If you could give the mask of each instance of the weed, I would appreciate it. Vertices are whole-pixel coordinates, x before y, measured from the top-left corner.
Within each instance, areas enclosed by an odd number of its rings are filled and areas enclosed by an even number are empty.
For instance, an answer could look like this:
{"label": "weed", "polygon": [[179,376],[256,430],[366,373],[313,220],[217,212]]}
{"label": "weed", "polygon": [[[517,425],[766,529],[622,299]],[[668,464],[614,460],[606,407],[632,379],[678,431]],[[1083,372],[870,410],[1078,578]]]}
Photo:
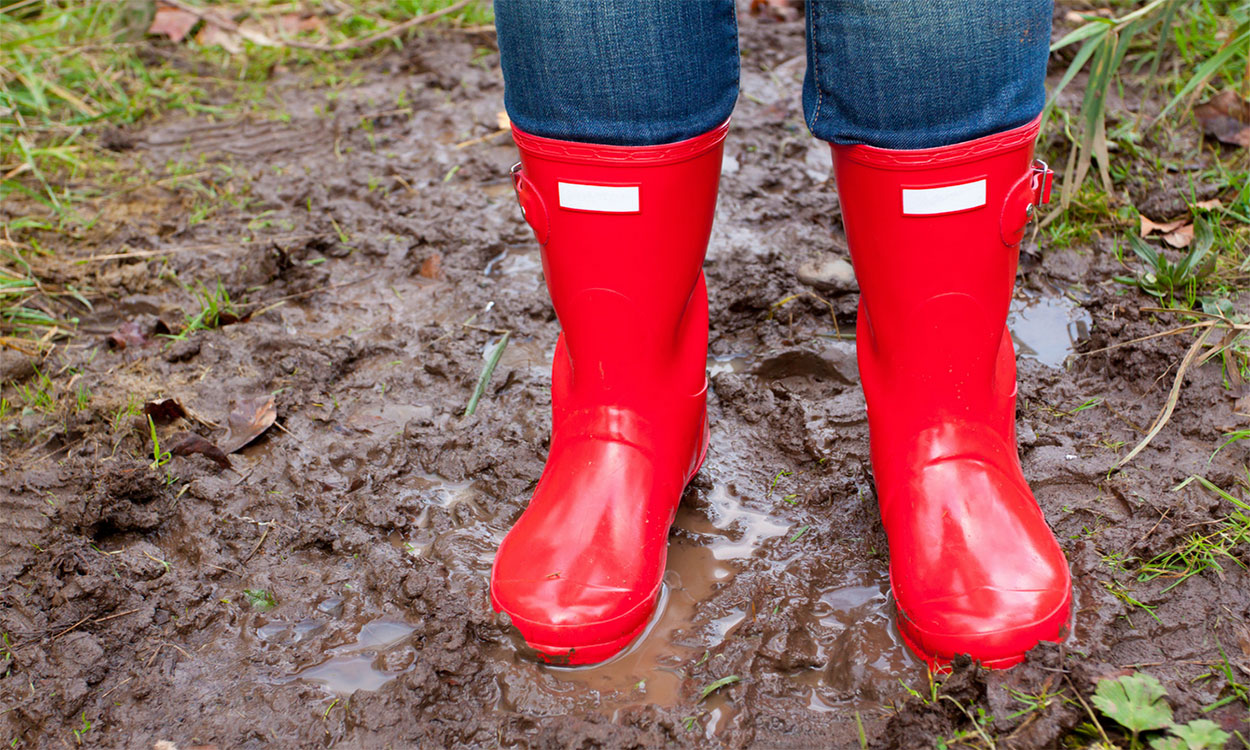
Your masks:
{"label": "weed", "polygon": [[88,385],[84,383],[79,385],[75,393],[75,411],[80,412],[84,411],[88,406],[92,397],[92,393]]}
{"label": "weed", "polygon": [[150,467],[154,472],[169,462],[172,457],[171,453],[161,450],[158,434],[152,417],[148,415],[147,419],[150,430],[150,435],[152,442],[153,461]]}
{"label": "weed", "polygon": [[[1174,724],[1171,706],[1166,701],[1166,690],[1156,678],[1146,673],[1136,673],[1113,679],[1103,679],[1098,683],[1092,701],[1101,713],[1115,721],[1130,733],[1130,749],[1143,748],[1141,740],[1143,734],[1154,734],[1150,741],[1150,747],[1162,750],[1199,750],[1222,748],[1231,736],[1209,720],[1201,719],[1182,725]],[[1165,729],[1169,735],[1160,734]]]}
{"label": "weed", "polygon": [[245,589],[243,592],[250,606],[255,609],[262,612],[271,610],[277,606],[277,602],[271,593],[263,589]]}
{"label": "weed", "polygon": [[1136,277],[1122,276],[1114,277],[1117,282],[1138,286],[1141,290],[1165,303],[1175,305],[1177,295],[1182,295],[1186,308],[1193,308],[1199,297],[1200,287],[1215,269],[1215,257],[1208,257],[1215,241],[1215,237],[1210,224],[1202,217],[1194,222],[1194,236],[1188,252],[1179,262],[1172,263],[1161,250],[1153,246],[1135,234],[1129,234],[1129,241],[1135,254],[1146,263],[1146,270]]}
{"label": "weed", "polygon": [[85,711],[83,711],[81,715],[82,724],[81,728],[76,728],[72,730],[76,740],[77,744],[81,745],[84,736],[90,732],[94,724],[86,717]]}
{"label": "weed", "polygon": [[[1250,708],[1250,686],[1237,681],[1237,673],[1230,662],[1222,644],[1219,644],[1221,659],[1218,671],[1225,681],[1225,687],[1230,691],[1229,695],[1223,697],[1202,709],[1203,714],[1214,710],[1234,701],[1239,701]],[[1203,677],[1214,676],[1214,671]]]}
{"label": "weed", "polygon": [[22,383],[17,387],[25,404],[24,413],[36,411],[50,413],[55,409],[55,400],[53,393],[55,387],[50,378],[37,367],[33,367],[36,378],[30,383]]}
{"label": "weed", "polygon": [[142,400],[134,394],[128,394],[126,403],[118,408],[114,413],[111,419],[112,431],[115,433],[121,430],[125,424],[125,420],[130,417],[139,416],[142,412],[143,404]]}
{"label": "weed", "polygon": [[1154,611],[1157,605],[1148,605],[1135,598],[1127,588],[1119,581],[1103,581],[1102,584],[1113,596],[1130,605],[1144,610],[1154,619],[1162,624],[1162,620],[1156,615]]}
{"label": "weed", "polygon": [[700,695],[700,701],[704,700],[713,693],[726,686],[739,682],[741,678],[737,675],[730,675],[716,680],[703,688]]}

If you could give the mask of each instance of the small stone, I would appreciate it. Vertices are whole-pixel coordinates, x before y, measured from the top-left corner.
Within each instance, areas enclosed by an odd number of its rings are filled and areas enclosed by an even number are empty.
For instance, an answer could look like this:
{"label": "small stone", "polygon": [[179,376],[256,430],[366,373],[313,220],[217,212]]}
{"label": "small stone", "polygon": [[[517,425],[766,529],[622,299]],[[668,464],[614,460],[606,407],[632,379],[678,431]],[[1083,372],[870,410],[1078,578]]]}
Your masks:
{"label": "small stone", "polygon": [[825,257],[807,261],[799,266],[797,274],[800,281],[821,291],[838,292],[858,291],[858,286],[852,265],[845,259],[837,257]]}

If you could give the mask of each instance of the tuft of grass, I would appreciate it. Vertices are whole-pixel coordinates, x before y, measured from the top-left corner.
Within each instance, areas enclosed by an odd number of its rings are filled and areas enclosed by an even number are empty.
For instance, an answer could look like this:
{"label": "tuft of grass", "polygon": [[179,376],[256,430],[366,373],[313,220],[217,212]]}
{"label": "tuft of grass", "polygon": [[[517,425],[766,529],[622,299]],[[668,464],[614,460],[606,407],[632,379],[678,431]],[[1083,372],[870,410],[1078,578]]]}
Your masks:
{"label": "tuft of grass", "polygon": [[1214,523],[1213,530],[1192,534],[1173,550],[1155,557],[1142,564],[1138,572],[1138,581],[1148,581],[1160,578],[1176,578],[1161,593],[1171,590],[1193,576],[1212,568],[1223,576],[1222,563],[1231,563],[1245,569],[1245,564],[1232,552],[1243,545],[1250,543],[1250,505],[1222,489],[1203,477],[1194,474],[1172,490],[1177,492],[1195,481],[1233,506],[1228,515]]}
{"label": "tuft of grass", "polygon": [[[1172,98],[1149,123],[1143,123],[1141,114],[1131,127],[1115,132],[1119,139],[1131,143],[1143,125],[1158,125],[1183,102],[1190,104],[1212,83],[1237,86],[1250,93],[1250,76],[1243,76],[1250,43],[1250,8],[1243,3],[1208,0],[1153,0],[1118,17],[1084,16],[1086,22],[1051,45],[1051,53],[1075,46],[1076,51],[1045,106],[1043,118],[1058,114],[1064,133],[1072,143],[1062,182],[1059,206],[1046,220],[1052,220],[1070,204],[1092,169],[1096,169],[1104,192],[1113,193],[1111,151],[1120,145],[1108,130],[1107,103],[1113,91],[1123,92],[1124,72],[1146,74],[1143,98],[1152,96],[1165,61],[1176,61],[1175,69],[1191,71],[1187,76],[1171,75],[1164,84]],[[1055,107],[1059,96],[1084,70],[1088,73],[1079,112],[1076,117]],[[1176,52],[1168,56],[1170,41]]]}

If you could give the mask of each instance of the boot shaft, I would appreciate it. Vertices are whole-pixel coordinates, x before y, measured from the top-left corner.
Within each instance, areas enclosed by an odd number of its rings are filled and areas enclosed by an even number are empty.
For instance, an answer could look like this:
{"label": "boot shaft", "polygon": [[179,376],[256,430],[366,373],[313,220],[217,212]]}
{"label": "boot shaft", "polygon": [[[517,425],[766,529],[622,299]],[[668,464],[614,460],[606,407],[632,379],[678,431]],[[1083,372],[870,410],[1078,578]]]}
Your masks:
{"label": "boot shaft", "polygon": [[1015,370],[1005,327],[1017,267],[1019,244],[1034,206],[1048,199],[1050,172],[1033,161],[1033,144],[1040,122],[1035,121],[1019,128],[965,143],[931,149],[900,151],[860,146],[833,146],[835,171],[848,241],[861,292],[860,359],[870,406],[875,397],[918,401],[917,408],[981,415],[1001,410],[1001,399],[1014,396]]}
{"label": "boot shaft", "polygon": [[726,124],[704,135],[680,143],[641,147],[604,146],[544,139],[513,129],[522,160],[514,170],[514,180],[521,207],[541,246],[545,279],[560,323],[571,366],[571,391],[598,403],[613,402],[626,406],[643,398],[638,386],[661,380],[673,383],[682,393],[695,393],[703,388],[707,340],[707,303],[701,272],[715,208]]}

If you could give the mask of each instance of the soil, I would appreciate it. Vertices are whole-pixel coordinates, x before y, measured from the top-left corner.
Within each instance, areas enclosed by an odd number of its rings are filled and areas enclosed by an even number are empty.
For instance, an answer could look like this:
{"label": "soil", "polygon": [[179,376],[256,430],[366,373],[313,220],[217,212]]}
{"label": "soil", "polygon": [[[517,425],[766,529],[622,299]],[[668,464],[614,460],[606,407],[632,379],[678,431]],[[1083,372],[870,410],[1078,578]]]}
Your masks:
{"label": "soil", "polygon": [[[1230,693],[1223,663],[1244,681],[1250,652],[1246,547],[1191,578],[1141,581],[1125,560],[1163,554],[1234,508],[1196,483],[1170,490],[1195,473],[1238,496],[1247,442],[1212,453],[1226,430],[1247,427],[1218,363],[1190,369],[1172,422],[1121,472],[1111,468],[1157,416],[1190,338],[1182,334],[1124,343],[1174,326],[1175,317],[1142,312],[1153,300],[1116,283],[1111,239],[1060,250],[1025,242],[1013,322],[1021,339],[1019,429],[1024,469],[1071,562],[1077,592],[1076,629],[1064,644],[1038,647],[1023,666],[995,674],[961,663],[931,701],[927,670],[906,651],[892,622],[885,537],[876,513],[863,402],[854,357],[855,288],[798,271],[847,257],[827,149],[805,131],[797,95],[804,66],[802,25],[743,17],[743,96],[729,137],[719,209],[706,269],[711,300],[711,453],[684,497],[672,541],[664,605],[644,640],[607,666],[565,671],[535,664],[488,606],[487,577],[495,546],[522,508],[543,466],[549,426],[549,362],[558,327],[544,290],[537,248],[517,209],[508,174],[516,149],[496,128],[504,91],[491,35],[435,31],[359,68],[359,81],[331,96],[295,72],[277,76],[270,95],[282,118],[171,117],[105,139],[157,173],[172,168],[237,203],[198,222],[187,192],[162,181],[100,201],[101,220],[74,243],[48,238],[61,258],[87,262],[48,268],[53,280],[101,291],[73,339],[37,365],[62,392],[90,391],[84,409],[13,416],[0,432],[5,478],[0,493],[0,629],[6,634],[0,736],[20,747],[343,747],[860,747],[918,747],[991,733],[1002,747],[1054,747],[1091,718],[1079,701],[1100,677],[1141,669],[1161,678],[1178,719],[1209,718],[1246,733],[1245,703],[1201,710]],[[274,393],[278,422],[221,465],[200,454],[178,455],[154,469],[148,423],[133,408],[156,398],[176,398],[189,417],[156,428],[164,450],[188,432],[222,444],[232,403]],[[244,319],[174,341],[156,336],[197,311],[192,279],[213,287],[220,278]],[[0,379],[9,398],[39,378],[25,357],[2,351]],[[473,417],[462,416],[485,362],[506,330],[511,339]],[[1064,698],[1030,712],[1018,696],[1063,691]],[[136,337],[123,349],[108,339],[124,323]],[[739,678],[701,700],[702,688],[729,675]]]}

